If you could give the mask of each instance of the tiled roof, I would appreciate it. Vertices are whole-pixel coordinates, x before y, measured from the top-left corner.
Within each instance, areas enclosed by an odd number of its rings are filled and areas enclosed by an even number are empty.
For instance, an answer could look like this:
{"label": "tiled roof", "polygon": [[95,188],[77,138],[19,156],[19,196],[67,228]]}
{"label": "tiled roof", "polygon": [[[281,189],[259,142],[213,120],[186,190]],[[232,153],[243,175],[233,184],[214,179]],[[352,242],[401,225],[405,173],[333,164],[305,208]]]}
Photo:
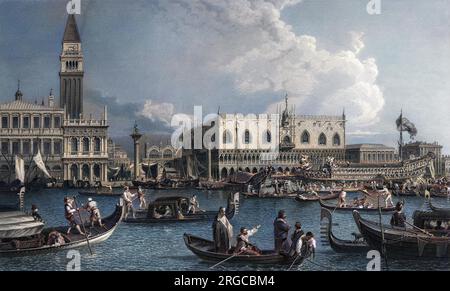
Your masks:
{"label": "tiled roof", "polygon": [[28,102],[24,101],[16,100],[14,101],[0,104],[0,110],[5,111],[63,111],[63,109],[50,107],[43,105]]}

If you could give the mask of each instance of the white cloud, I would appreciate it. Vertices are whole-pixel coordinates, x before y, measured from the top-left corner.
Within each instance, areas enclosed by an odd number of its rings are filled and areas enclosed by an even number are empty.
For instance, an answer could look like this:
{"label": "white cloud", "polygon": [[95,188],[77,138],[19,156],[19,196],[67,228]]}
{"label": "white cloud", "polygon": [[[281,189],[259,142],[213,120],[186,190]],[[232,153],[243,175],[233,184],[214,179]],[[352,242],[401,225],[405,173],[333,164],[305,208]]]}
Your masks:
{"label": "white cloud", "polygon": [[171,103],[155,103],[151,100],[147,100],[140,111],[135,114],[149,119],[153,121],[161,121],[169,126],[173,115],[175,112],[175,106]]}
{"label": "white cloud", "polygon": [[[188,41],[186,56],[193,58],[201,58],[202,63],[206,63],[212,73],[224,73],[231,77],[235,86],[243,96],[257,93],[271,93],[277,96],[283,96],[285,91],[289,94],[291,103],[295,104],[298,112],[314,114],[336,114],[345,106],[350,128],[362,128],[376,123],[380,112],[384,105],[383,93],[377,84],[378,69],[374,58],[362,60],[357,55],[364,47],[363,32],[349,32],[350,38],[347,50],[342,50],[334,53],[317,47],[317,39],[312,36],[295,34],[290,25],[281,19],[282,9],[302,2],[297,0],[225,0],[221,1],[211,0],[175,0],[173,1],[161,1],[160,5],[166,13],[163,19],[168,25],[172,26],[182,41]],[[267,104],[267,111],[273,111],[277,104]],[[237,103],[242,96],[236,96]]]}

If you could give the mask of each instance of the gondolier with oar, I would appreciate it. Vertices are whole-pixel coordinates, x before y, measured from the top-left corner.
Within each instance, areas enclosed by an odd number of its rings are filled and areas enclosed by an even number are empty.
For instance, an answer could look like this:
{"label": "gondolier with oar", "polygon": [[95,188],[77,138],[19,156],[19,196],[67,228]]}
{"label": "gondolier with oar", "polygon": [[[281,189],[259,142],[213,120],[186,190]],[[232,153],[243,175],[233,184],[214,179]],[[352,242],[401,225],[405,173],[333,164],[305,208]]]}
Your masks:
{"label": "gondolier with oar", "polygon": [[131,211],[134,220],[135,218],[135,213],[133,205],[133,202],[135,195],[130,192],[128,186],[125,186],[124,188],[124,192],[122,196],[123,200],[125,204],[125,213],[124,218],[127,219],[130,211]]}
{"label": "gondolier with oar", "polygon": [[88,199],[88,203],[83,207],[90,213],[90,220],[92,229],[94,227],[96,222],[98,222],[99,226],[102,227],[103,227],[100,211],[97,205],[97,202],[93,200],[93,199],[89,197]]}
{"label": "gondolier with oar", "polygon": [[74,206],[74,201],[72,198],[66,197],[64,198],[65,208],[65,217],[66,219],[69,223],[69,228],[67,231],[67,235],[69,235],[72,229],[72,228],[76,228],[78,232],[82,235],[86,234],[81,230],[80,226],[76,221],[75,216],[74,214],[78,211],[80,210],[75,207]]}

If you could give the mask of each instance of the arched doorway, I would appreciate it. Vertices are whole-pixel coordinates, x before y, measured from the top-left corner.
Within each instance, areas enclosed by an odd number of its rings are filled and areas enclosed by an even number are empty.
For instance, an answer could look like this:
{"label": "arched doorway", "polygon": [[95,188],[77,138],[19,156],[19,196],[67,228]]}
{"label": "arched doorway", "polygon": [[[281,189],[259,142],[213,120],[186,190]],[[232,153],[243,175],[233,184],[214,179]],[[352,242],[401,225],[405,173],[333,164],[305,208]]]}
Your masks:
{"label": "arched doorway", "polygon": [[223,168],[221,171],[221,178],[227,178],[228,176],[228,172],[226,168]]}
{"label": "arched doorway", "polygon": [[101,176],[101,168],[99,164],[95,164],[93,168],[93,171],[94,177],[99,179]]}
{"label": "arched doorway", "polygon": [[79,176],[78,165],[74,164],[70,167],[71,179],[78,180],[79,180]]}
{"label": "arched doorway", "polygon": [[90,170],[89,165],[85,164],[82,167],[82,177],[85,181],[86,179],[89,180],[90,178]]}

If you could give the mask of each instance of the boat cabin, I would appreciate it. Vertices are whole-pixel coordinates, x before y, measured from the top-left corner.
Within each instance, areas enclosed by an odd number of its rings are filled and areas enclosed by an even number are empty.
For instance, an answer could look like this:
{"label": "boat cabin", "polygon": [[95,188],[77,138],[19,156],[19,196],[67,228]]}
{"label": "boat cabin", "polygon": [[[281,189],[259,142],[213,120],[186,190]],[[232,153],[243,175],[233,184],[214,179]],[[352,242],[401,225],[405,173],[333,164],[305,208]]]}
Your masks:
{"label": "boat cabin", "polygon": [[189,205],[189,198],[185,197],[161,197],[163,198],[158,198],[148,206],[148,217],[157,219],[170,218],[177,218],[188,213]]}
{"label": "boat cabin", "polygon": [[414,225],[418,227],[429,231],[436,232],[444,234],[448,233],[450,229],[450,211],[424,211],[416,210],[413,215]]}

